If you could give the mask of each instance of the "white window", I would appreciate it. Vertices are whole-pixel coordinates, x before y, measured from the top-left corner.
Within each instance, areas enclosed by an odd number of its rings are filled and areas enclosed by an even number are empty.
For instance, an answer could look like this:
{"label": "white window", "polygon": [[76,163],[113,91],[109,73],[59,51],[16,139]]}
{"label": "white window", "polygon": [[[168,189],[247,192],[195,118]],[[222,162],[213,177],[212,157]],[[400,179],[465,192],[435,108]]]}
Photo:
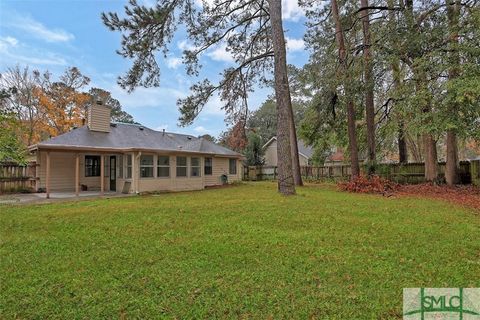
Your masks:
{"label": "white window", "polygon": [[153,155],[142,155],[140,158],[140,177],[144,178],[148,178],[153,177],[154,171],[154,166]]}
{"label": "white window", "polygon": [[179,177],[187,177],[187,157],[183,157],[177,156],[176,161],[176,176]]}
{"label": "white window", "polygon": [[191,160],[191,177],[200,177],[201,175],[201,169],[200,162],[200,158],[194,157],[192,157]]}
{"label": "white window", "polygon": [[127,169],[125,173],[126,174],[125,177],[127,179],[131,179],[132,177],[132,156],[133,155],[129,154],[127,156]]}
{"label": "white window", "polygon": [[157,177],[169,177],[170,175],[170,169],[169,160],[169,156],[158,156],[157,165]]}

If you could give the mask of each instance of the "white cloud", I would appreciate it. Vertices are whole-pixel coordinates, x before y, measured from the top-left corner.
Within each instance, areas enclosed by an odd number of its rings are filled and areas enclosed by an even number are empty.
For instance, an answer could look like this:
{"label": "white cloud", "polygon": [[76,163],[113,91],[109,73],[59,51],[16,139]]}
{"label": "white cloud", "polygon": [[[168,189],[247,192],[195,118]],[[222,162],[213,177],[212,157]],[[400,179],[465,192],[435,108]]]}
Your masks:
{"label": "white cloud", "polygon": [[158,126],[153,130],[160,131],[167,130],[168,128],[168,124],[162,124]]}
{"label": "white cloud", "polygon": [[116,85],[109,90],[115,98],[121,102],[122,106],[129,108],[144,108],[161,107],[165,105],[165,101],[171,101],[175,102],[178,98],[184,98],[186,94],[182,91],[175,88],[164,87],[150,88],[138,87],[131,94]]}
{"label": "white cloud", "polygon": [[195,49],[195,46],[194,46],[186,40],[182,40],[178,42],[177,45],[178,48],[183,51],[187,50],[191,50]]}
{"label": "white cloud", "polygon": [[137,2],[141,5],[143,5],[150,8],[154,7],[156,5],[156,1],[154,0],[141,0]]}
{"label": "white cloud", "polygon": [[172,69],[176,69],[182,63],[182,59],[181,59],[177,57],[171,57],[166,59],[166,64],[168,68]]}
{"label": "white cloud", "polygon": [[211,51],[206,54],[212,59],[216,61],[233,62],[234,60],[233,55],[232,57],[231,53],[226,50],[226,45],[227,44],[223,43]]}
{"label": "white cloud", "polygon": [[299,19],[305,15],[305,13],[303,9],[298,5],[298,0],[282,0],[282,18],[285,20],[298,21]]}
{"label": "white cloud", "polygon": [[6,37],[0,37],[0,60],[8,61],[14,64],[23,63],[33,65],[58,65],[62,66],[67,65],[67,61],[62,57],[54,53],[42,50],[41,51],[27,46],[22,45],[18,40],[12,37],[8,36]]}
{"label": "white cloud", "polygon": [[209,130],[202,126],[198,126],[192,129],[194,130],[194,131],[200,134],[205,134],[210,132]]}
{"label": "white cloud", "polygon": [[53,55],[49,57],[35,57],[29,56],[15,55],[11,56],[11,57],[16,59],[27,64],[38,65],[54,65],[63,66],[67,65],[67,61],[64,59],[60,57]]}
{"label": "white cloud", "polygon": [[14,47],[18,44],[18,40],[15,38],[8,36],[6,37],[0,37],[0,44],[1,48],[10,46]]}
{"label": "white cloud", "polygon": [[46,41],[47,42],[67,42],[74,39],[74,35],[64,30],[60,29],[50,29],[45,26],[41,23],[37,21],[30,17],[16,17],[12,24],[15,28],[23,30],[38,38]]}
{"label": "white cloud", "polygon": [[299,51],[304,50],[305,46],[304,40],[302,39],[297,39],[286,37],[286,42],[287,50],[291,52],[295,51]]}
{"label": "white cloud", "polygon": [[205,105],[202,111],[205,115],[218,115],[225,116],[225,112],[222,108],[223,104],[218,95],[213,95],[208,101]]}

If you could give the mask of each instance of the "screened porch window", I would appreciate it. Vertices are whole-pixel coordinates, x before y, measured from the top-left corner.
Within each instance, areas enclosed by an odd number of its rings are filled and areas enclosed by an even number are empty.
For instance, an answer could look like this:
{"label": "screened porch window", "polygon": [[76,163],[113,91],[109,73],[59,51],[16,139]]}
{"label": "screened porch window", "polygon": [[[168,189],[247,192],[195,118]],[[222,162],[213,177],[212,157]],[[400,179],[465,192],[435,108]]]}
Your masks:
{"label": "screened porch window", "polygon": [[205,163],[204,164],[204,174],[207,175],[212,175],[212,158],[209,157],[204,159]]}
{"label": "screened porch window", "polygon": [[200,162],[200,158],[194,157],[192,157],[191,160],[191,177],[200,177],[201,175],[201,169]]}
{"label": "screened porch window", "polygon": [[140,177],[145,178],[153,177],[154,169],[153,155],[142,155],[140,158]]}
{"label": "screened porch window", "polygon": [[125,178],[127,179],[131,179],[132,177],[132,156],[130,153],[128,156],[127,154],[126,169],[126,174]]}
{"label": "screened porch window", "polygon": [[123,155],[117,157],[119,162],[118,165],[118,170],[119,168],[118,174],[118,178],[123,178],[123,169],[124,171],[123,162]]}
{"label": "screened porch window", "polygon": [[237,172],[236,159],[230,159],[229,162],[229,174],[236,174]]}
{"label": "screened porch window", "polygon": [[158,156],[157,165],[157,177],[169,177],[170,175],[170,171],[169,156]]}
{"label": "screened porch window", "polygon": [[177,157],[176,160],[176,176],[179,177],[187,177],[187,157]]}
{"label": "screened porch window", "polygon": [[99,177],[101,169],[100,168],[101,159],[100,156],[92,156],[86,155],[85,158],[85,177]]}

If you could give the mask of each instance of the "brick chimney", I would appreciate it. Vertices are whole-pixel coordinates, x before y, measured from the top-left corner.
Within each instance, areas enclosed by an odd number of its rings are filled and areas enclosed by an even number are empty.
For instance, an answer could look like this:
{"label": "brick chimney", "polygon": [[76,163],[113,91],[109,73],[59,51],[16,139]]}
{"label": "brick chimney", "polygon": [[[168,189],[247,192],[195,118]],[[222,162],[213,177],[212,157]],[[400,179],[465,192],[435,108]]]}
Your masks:
{"label": "brick chimney", "polygon": [[93,131],[106,132],[110,132],[110,121],[111,111],[110,107],[103,105],[102,101],[98,101],[89,107],[88,113],[88,117],[87,121],[89,130]]}

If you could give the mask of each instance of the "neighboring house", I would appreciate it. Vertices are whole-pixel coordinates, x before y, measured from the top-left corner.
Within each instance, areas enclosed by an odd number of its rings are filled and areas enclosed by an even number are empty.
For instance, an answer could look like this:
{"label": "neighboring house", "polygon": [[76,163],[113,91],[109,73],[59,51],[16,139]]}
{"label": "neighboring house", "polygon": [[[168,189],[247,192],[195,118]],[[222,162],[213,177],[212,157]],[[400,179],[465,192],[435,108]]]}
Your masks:
{"label": "neighboring house", "polygon": [[136,193],[150,191],[196,190],[222,183],[222,175],[226,175],[229,182],[241,180],[241,163],[242,155],[204,139],[188,135],[160,132],[139,125],[116,123],[110,123],[110,108],[98,104],[92,106],[88,113],[88,125],[31,146],[29,150],[35,154],[37,159],[37,190],[45,190],[49,196],[50,191],[74,191],[78,194],[80,190],[92,190]]}
{"label": "neighboring house", "polygon": [[[274,135],[263,147],[264,151],[265,166],[277,166],[278,161],[277,156],[277,139]],[[300,166],[306,166],[311,164],[311,159],[313,155],[313,149],[307,146],[300,140],[298,140],[297,145],[298,145],[298,149]]]}
{"label": "neighboring house", "polygon": [[345,158],[344,153],[342,148],[333,147],[330,155],[326,157],[324,162],[324,166],[330,166],[343,165],[345,160]]}

